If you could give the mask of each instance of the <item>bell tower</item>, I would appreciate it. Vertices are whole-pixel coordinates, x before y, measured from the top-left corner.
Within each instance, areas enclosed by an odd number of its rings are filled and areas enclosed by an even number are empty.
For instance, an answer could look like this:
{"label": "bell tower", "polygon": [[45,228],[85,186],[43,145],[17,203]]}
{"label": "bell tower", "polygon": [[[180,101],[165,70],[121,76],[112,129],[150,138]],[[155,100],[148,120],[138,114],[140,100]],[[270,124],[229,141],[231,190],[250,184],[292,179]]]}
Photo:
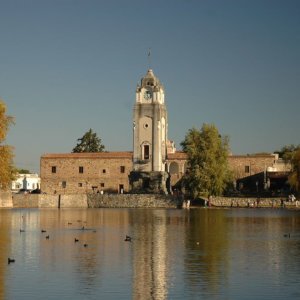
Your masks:
{"label": "bell tower", "polygon": [[133,112],[133,171],[130,175],[130,180],[132,192],[149,193],[167,193],[166,186],[166,182],[168,175],[165,171],[165,163],[167,152],[167,113],[165,101],[164,87],[150,68],[141,80],[136,89],[136,97]]}

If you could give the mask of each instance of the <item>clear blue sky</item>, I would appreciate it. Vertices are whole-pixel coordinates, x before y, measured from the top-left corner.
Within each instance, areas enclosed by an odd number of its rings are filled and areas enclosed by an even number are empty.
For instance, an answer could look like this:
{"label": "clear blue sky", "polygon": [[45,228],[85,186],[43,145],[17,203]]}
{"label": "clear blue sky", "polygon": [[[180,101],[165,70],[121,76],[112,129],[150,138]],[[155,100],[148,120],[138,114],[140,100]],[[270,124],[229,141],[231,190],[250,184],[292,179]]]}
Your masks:
{"label": "clear blue sky", "polygon": [[15,116],[16,124],[10,129],[7,143],[15,147],[15,165],[38,172],[40,156],[44,153],[58,153],[71,152],[77,141],[91,127],[102,139],[107,151],[132,150],[132,114],[136,85],[148,69],[147,52],[151,46],[151,67],[164,85],[169,116],[169,138],[175,141],[177,149],[189,128],[201,127],[203,123],[214,123],[222,134],[230,137],[231,150],[235,154],[276,151],[286,144],[300,144],[300,98],[300,1],[263,1],[165,0],[161,1],[99,0],[74,1],[68,0],[1,0],[0,5],[0,96],[8,106],[8,114]]}

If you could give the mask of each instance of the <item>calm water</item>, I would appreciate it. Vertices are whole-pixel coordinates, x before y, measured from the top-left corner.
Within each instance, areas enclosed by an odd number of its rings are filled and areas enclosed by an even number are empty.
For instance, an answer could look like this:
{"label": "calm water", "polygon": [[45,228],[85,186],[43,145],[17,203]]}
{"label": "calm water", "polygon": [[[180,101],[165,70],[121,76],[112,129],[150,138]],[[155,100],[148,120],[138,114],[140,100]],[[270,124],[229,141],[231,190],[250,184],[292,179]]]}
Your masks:
{"label": "calm water", "polygon": [[[188,210],[140,209],[43,209],[39,210],[1,209],[0,217],[0,299],[149,299],[300,299],[300,211],[292,211],[276,209],[192,209]],[[124,242],[125,234],[132,236],[132,242]],[[7,257],[15,258],[15,263],[8,264]],[[41,229],[46,229],[47,233],[41,233]],[[26,231],[20,234],[20,227]],[[284,237],[289,232],[291,237]],[[73,242],[76,237],[80,242]],[[49,239],[44,238],[49,234]]]}

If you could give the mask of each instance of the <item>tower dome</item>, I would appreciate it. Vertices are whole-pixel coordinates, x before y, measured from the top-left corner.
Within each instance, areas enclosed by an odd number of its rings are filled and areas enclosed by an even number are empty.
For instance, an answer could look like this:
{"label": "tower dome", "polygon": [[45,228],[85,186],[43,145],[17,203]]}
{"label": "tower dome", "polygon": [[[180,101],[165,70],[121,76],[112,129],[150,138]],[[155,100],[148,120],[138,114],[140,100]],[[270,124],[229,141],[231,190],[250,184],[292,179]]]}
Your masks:
{"label": "tower dome", "polygon": [[163,87],[159,80],[154,74],[152,69],[150,69],[146,72],[148,73],[141,79],[141,87],[150,87],[163,88]]}

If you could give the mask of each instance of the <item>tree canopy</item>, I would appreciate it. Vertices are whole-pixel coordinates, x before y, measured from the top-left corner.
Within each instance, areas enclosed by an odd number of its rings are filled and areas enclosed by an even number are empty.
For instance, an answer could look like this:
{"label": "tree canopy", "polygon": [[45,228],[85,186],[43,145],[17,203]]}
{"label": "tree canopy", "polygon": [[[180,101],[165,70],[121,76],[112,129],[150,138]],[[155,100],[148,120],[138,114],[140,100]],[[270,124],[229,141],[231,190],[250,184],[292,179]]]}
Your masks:
{"label": "tree canopy", "polygon": [[98,135],[91,130],[93,129],[91,129],[85,133],[82,138],[77,139],[78,143],[77,144],[73,149],[72,151],[73,153],[92,152],[103,152],[105,148],[105,147],[102,143],[100,138],[96,136]]}
{"label": "tree canopy", "polygon": [[300,147],[294,154],[291,161],[292,165],[292,172],[289,177],[288,181],[292,188],[294,188],[299,194],[300,188]]}
{"label": "tree canopy", "polygon": [[295,191],[299,193],[300,191],[300,145],[296,145],[292,144],[291,145],[287,145],[283,147],[282,147],[280,151],[276,151],[275,153],[278,153],[281,158],[286,162],[284,163],[290,163],[292,168],[291,173],[288,178],[288,181],[290,185]]}
{"label": "tree canopy", "polygon": [[12,147],[4,144],[7,134],[10,125],[13,124],[13,118],[6,115],[6,106],[3,101],[0,100],[0,189],[7,189],[10,185],[11,182],[14,178],[15,173],[15,169],[13,165],[13,151]]}
{"label": "tree canopy", "polygon": [[181,144],[183,151],[187,153],[188,159],[188,169],[183,181],[186,188],[193,198],[201,196],[217,195],[221,195],[230,181],[231,183],[231,173],[228,166],[229,140],[227,136],[222,137],[214,124],[203,124],[202,128],[199,130],[195,128],[189,130]]}
{"label": "tree canopy", "polygon": [[278,153],[280,158],[281,158],[286,162],[290,164],[296,151],[300,149],[300,145],[297,146],[293,144],[289,145],[287,145],[281,148],[281,150],[277,151],[274,152],[277,153]]}
{"label": "tree canopy", "polygon": [[30,174],[31,173],[30,170],[26,169],[21,169],[23,168],[19,169],[16,169],[16,171],[20,174]]}

